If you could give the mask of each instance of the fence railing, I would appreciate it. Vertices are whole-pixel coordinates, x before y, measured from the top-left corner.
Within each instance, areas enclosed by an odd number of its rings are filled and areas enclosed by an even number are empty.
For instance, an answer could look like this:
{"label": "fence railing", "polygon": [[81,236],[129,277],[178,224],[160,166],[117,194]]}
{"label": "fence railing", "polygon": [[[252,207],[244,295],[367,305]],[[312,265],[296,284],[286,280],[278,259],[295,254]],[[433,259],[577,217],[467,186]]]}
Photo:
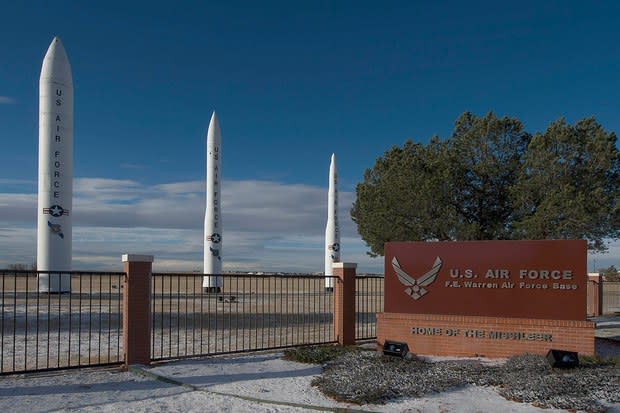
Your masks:
{"label": "fence railing", "polygon": [[[145,354],[147,360],[158,360],[342,342],[342,322],[337,326],[337,313],[342,314],[343,304],[336,297],[336,289],[325,289],[325,276],[295,275],[262,275],[224,274],[221,292],[204,292],[202,286],[203,274],[152,274],[147,275],[146,306],[144,311],[126,311],[128,273],[96,272],[67,272],[0,270],[0,375],[6,374],[124,363],[129,349],[135,342],[123,327],[123,318],[129,314],[150,314],[149,333],[141,336],[149,338]],[[356,340],[370,340],[376,337],[376,312],[383,312],[383,276],[353,276],[355,287],[355,316],[347,326],[356,326],[347,337]],[[67,288],[67,276],[70,280],[70,292],[50,293],[41,290],[60,291]],[[335,275],[332,285],[342,286]],[[59,282],[57,288],[49,282]],[[43,280],[38,274],[48,275]]]}
{"label": "fence railing", "polygon": [[356,331],[355,340],[371,340],[376,338],[376,313],[384,311],[384,277],[378,275],[374,276],[356,276]]}
{"label": "fence railing", "polygon": [[[44,272],[0,270],[0,374],[123,363],[123,351],[121,342],[122,330],[122,287],[125,274],[105,272]],[[53,293],[41,292],[40,273],[50,275],[49,279],[59,280],[70,277],[71,293]]]}
{"label": "fence railing", "polygon": [[223,286],[220,293],[203,293],[202,288],[203,275],[171,274],[153,274],[151,308],[152,336],[151,343],[152,347],[151,356],[153,360],[272,349],[304,345],[331,343],[335,342],[333,321],[334,301],[332,292],[324,290],[325,277],[298,275],[253,275],[227,274],[221,275]]}
{"label": "fence railing", "polygon": [[602,284],[602,314],[615,314],[620,313],[620,282],[616,281],[604,281]]}

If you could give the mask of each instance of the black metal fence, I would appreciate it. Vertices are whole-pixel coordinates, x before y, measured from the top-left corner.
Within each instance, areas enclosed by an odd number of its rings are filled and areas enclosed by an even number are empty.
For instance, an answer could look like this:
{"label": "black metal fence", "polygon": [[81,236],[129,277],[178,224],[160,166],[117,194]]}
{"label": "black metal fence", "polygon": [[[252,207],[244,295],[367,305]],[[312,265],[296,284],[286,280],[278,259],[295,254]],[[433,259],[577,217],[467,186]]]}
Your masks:
{"label": "black metal fence", "polygon": [[[0,270],[0,374],[47,370],[121,363],[123,359],[122,338],[122,299],[121,290],[125,274],[105,272],[44,272]],[[51,291],[61,291],[52,283],[69,278],[71,292],[55,293],[39,292],[44,285],[39,274],[49,275]]]}
{"label": "black metal fence", "polygon": [[378,275],[374,276],[360,276],[356,277],[356,334],[355,338],[360,341],[376,339],[376,313],[384,311],[384,277]]}
{"label": "black metal fence", "polygon": [[282,348],[302,345],[335,343],[333,319],[334,301],[332,292],[325,289],[325,277],[301,275],[254,275],[228,274],[219,276],[224,282],[220,293],[202,293],[203,275],[171,274],[153,274],[152,317],[152,359],[156,360]]}
{"label": "black metal fence", "polygon": [[[222,275],[223,287],[219,293],[204,293],[202,286],[204,274],[153,274],[151,307],[152,337],[151,359],[156,360],[282,348],[304,345],[334,343],[334,293],[325,288],[326,277],[305,275],[253,275],[231,274]],[[0,270],[0,375],[5,374],[123,363],[124,357],[122,324],[123,304],[122,290],[126,273],[98,272],[44,272]],[[376,312],[383,312],[383,276],[359,276],[356,281],[356,340],[370,340],[376,337]],[[60,282],[61,277],[70,277],[70,292],[62,293],[40,292],[44,284],[38,274],[49,274],[51,282]]]}
{"label": "black metal fence", "polygon": [[602,284],[602,314],[616,314],[620,313],[620,282],[616,281],[604,281]]}

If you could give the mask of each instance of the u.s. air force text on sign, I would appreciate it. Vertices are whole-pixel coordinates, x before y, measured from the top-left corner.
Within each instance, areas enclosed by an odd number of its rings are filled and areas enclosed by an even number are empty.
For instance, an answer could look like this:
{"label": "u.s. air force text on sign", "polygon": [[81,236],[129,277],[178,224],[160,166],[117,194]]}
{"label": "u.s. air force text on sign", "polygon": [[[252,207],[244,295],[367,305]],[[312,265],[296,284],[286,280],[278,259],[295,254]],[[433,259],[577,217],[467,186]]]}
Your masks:
{"label": "u.s. air force text on sign", "polygon": [[429,243],[423,242],[405,242],[385,243],[385,313],[436,314],[570,320],[586,320],[586,241],[571,241],[486,241]]}

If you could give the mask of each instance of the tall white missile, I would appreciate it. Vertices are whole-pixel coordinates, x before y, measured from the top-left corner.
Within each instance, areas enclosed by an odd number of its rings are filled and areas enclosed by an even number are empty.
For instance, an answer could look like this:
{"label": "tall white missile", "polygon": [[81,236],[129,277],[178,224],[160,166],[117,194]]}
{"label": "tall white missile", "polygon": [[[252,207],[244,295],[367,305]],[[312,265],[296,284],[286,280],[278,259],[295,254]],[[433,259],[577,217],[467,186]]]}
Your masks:
{"label": "tall white missile", "polygon": [[222,274],[222,231],[221,208],[221,137],[219,123],[214,111],[208,128],[206,146],[206,207],[204,225],[204,263],[203,292],[216,293],[221,292],[223,284]]}
{"label": "tall white missile", "polygon": [[[324,276],[333,276],[333,263],[340,262],[340,234],[338,218],[338,201],[337,178],[336,161],[335,154],[332,153],[329,171],[328,198],[328,212],[325,236],[325,267]],[[332,290],[334,282],[333,278],[325,278],[325,290]]]}
{"label": "tall white missile", "polygon": [[70,274],[51,273],[51,271],[62,272],[71,270],[72,252],[72,204],[73,172],[73,87],[70,63],[64,48],[59,38],[55,37],[52,41],[43,60],[39,85],[39,124],[37,242],[37,270],[49,270],[50,274],[39,274],[39,291],[54,293],[70,292]]}

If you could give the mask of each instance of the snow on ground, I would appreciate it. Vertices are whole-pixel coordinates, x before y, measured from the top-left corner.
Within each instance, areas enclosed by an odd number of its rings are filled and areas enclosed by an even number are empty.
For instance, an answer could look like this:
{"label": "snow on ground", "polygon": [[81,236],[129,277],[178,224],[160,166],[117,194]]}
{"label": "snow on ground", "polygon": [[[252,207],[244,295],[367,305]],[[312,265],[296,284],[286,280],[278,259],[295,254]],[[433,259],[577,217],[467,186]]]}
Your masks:
{"label": "snow on ground", "polygon": [[[32,413],[61,411],[100,412],[211,412],[268,413],[332,411],[339,409],[392,413],[447,412],[558,413],[564,410],[541,409],[531,405],[509,401],[499,396],[493,388],[470,386],[418,399],[403,399],[383,405],[357,405],[337,402],[327,397],[311,386],[311,380],[321,372],[321,366],[286,361],[281,358],[282,354],[271,352],[191,359],[138,367],[125,371],[115,368],[90,368],[0,377],[0,412]],[[606,337],[608,340],[597,340],[597,355],[618,355],[619,347],[617,343],[620,321],[619,317],[602,317],[597,320],[597,337]],[[608,411],[620,413],[620,405],[616,405]],[[431,360],[443,360],[448,358],[430,357]],[[486,360],[494,364],[498,360]]]}
{"label": "snow on ground", "polygon": [[117,369],[85,369],[4,377],[0,379],[0,411],[29,413],[61,411],[108,412],[128,411],[136,412],[228,412],[267,413],[333,411],[337,409],[394,413],[399,412],[533,412],[555,413],[563,410],[540,409],[531,405],[517,403],[503,399],[492,388],[472,386],[419,399],[405,399],[382,405],[357,405],[337,402],[324,396],[310,384],[313,378],[320,373],[320,366],[281,360],[282,353],[262,353],[178,361],[124,371]]}

